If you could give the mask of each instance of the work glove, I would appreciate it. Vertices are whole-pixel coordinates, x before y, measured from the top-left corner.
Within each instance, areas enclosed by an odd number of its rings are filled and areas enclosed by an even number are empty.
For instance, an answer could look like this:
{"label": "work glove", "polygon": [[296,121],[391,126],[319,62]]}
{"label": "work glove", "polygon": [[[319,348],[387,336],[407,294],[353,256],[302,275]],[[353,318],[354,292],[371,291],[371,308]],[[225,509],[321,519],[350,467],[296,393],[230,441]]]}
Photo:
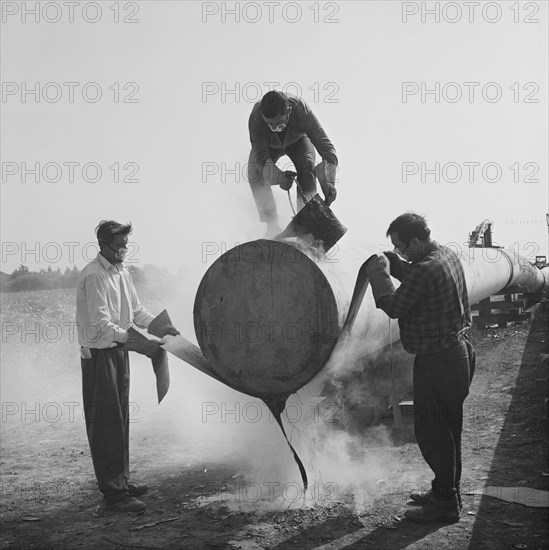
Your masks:
{"label": "work glove", "polygon": [[152,359],[164,351],[161,345],[163,342],[149,339],[145,336],[131,327],[128,330],[128,338],[124,345],[124,348],[129,351],[133,351],[146,356]]}
{"label": "work glove", "polygon": [[335,185],[337,167],[333,164],[329,164],[324,160],[314,167],[314,173],[318,180],[325,198],[325,203],[328,207],[333,202],[334,202],[337,196],[337,191]]}
{"label": "work glove", "polygon": [[297,175],[297,173],[292,171],[284,171],[281,176],[279,185],[282,190],[288,191],[290,190],[293,184],[294,180]]}
{"label": "work glove", "polygon": [[395,288],[390,278],[390,261],[382,254],[372,255],[367,261],[365,269],[372,287],[372,292],[377,306],[379,299],[385,296],[391,295],[395,292]]}
{"label": "work glove", "polygon": [[382,254],[384,254],[389,261],[390,265],[390,275],[402,282],[403,279],[408,272],[411,267],[410,263],[405,261],[397,254],[390,251],[386,251]]}
{"label": "work glove", "polygon": [[321,184],[321,188],[325,198],[324,202],[325,202],[326,206],[330,206],[335,200],[337,196],[337,191],[334,185],[329,183]]}
{"label": "work glove", "polygon": [[151,321],[147,328],[147,332],[159,338],[162,338],[167,335],[176,336],[181,334],[175,327],[172,322],[166,309],[164,309],[160,314]]}

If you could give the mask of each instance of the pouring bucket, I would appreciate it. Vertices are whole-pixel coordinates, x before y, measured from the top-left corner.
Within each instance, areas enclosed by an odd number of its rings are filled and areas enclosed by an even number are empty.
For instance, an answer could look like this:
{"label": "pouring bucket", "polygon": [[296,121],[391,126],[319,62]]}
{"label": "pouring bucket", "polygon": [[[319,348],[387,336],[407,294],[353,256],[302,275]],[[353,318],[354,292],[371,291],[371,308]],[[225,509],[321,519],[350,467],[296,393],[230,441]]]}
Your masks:
{"label": "pouring bucket", "polygon": [[306,201],[303,207],[294,217],[283,232],[278,235],[277,238],[300,237],[307,235],[312,235],[315,240],[319,240],[323,242],[325,252],[334,246],[343,236],[347,232],[347,228],[343,226],[332,211],[325,203],[318,193],[308,201]]}

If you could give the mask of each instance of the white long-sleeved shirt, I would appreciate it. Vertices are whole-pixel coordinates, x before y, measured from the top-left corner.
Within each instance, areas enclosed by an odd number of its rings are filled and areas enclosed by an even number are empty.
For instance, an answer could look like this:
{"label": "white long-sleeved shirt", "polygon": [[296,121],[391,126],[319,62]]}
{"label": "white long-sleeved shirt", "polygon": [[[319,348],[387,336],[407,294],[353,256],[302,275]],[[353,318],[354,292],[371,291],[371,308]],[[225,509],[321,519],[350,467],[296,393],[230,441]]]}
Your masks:
{"label": "white long-sleeved shirt", "polygon": [[[78,334],[78,340],[81,347],[94,348],[103,348],[114,347],[118,343],[124,343],[128,336],[127,329],[133,324],[146,329],[154,317],[150,312],[143,307],[137,295],[130,273],[122,265],[118,266],[112,264],[98,252],[97,257],[84,268],[80,276],[77,288],[76,307],[76,318]],[[124,307],[126,303],[130,307]]]}

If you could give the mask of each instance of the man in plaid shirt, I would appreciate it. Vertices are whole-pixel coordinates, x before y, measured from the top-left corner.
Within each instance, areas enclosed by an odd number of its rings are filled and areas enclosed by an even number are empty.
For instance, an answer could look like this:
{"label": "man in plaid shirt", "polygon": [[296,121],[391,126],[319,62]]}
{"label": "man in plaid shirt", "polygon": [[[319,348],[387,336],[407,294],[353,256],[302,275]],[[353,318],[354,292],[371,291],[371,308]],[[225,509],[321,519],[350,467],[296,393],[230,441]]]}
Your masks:
{"label": "man in plaid shirt", "polygon": [[[431,490],[426,493],[412,493],[411,498],[423,507],[407,511],[405,518],[421,523],[459,521],[461,502],[459,489],[461,474],[461,438],[463,415],[463,403],[468,393],[475,366],[475,354],[467,332],[472,324],[463,267],[457,255],[450,249],[431,240],[430,231],[423,217],[413,213],[406,213],[395,219],[386,230],[398,254],[390,252],[371,257],[367,263],[367,269],[377,307],[383,310],[392,318],[398,318],[401,339],[405,350],[416,355],[413,374],[414,426],[417,442],[423,456],[435,475]],[[395,290],[390,274],[401,281],[399,288]],[[410,262],[402,261],[400,255]]]}

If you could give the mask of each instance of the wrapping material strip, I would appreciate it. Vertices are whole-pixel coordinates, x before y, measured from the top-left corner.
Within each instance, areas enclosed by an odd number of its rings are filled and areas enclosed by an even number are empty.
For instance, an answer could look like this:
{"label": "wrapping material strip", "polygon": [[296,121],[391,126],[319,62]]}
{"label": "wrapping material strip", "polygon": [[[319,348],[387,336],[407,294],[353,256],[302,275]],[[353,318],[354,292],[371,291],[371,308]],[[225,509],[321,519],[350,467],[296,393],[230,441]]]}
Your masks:
{"label": "wrapping material strip", "polygon": [[301,475],[305,492],[308,488],[308,480],[305,468],[299,456],[289,440],[282,423],[281,415],[286,405],[287,397],[268,401],[264,401],[267,406],[275,418],[280,427],[285,438],[293,454],[294,459],[297,465]]}
{"label": "wrapping material strip", "polygon": [[158,402],[160,404],[167,393],[170,385],[170,379],[167,352],[163,349],[151,359],[154,373],[155,373]]}
{"label": "wrapping material strip", "polygon": [[[195,345],[181,336],[172,336],[168,335],[164,337],[164,348],[175,356],[222,383],[238,391],[238,389],[220,378],[209,366],[200,349]],[[291,450],[301,475],[305,490],[308,488],[308,481],[305,469],[303,464],[297,453],[288,438],[282,423],[281,415],[285,407],[287,396],[272,400],[264,400],[266,405],[272,413],[280,427]]]}
{"label": "wrapping material strip", "polygon": [[[168,390],[170,385],[169,368],[167,354],[162,348],[151,358],[152,367],[156,378],[156,383],[158,403],[160,403],[165,396]],[[148,338],[132,327],[128,328],[128,340],[124,346],[127,351],[135,351],[141,354],[144,354],[141,346],[149,340]]]}
{"label": "wrapping material strip", "polygon": [[223,383],[232,387],[232,386],[223,380],[210,368],[199,347],[189,341],[180,335],[176,336],[167,335],[163,338],[164,344],[164,349],[202,372]]}
{"label": "wrapping material strip", "polygon": [[350,303],[347,315],[338,339],[326,364],[328,370],[334,365],[338,364],[344,355],[349,342],[352,329],[359,310],[362,303],[369,284],[369,280],[366,269],[368,261],[365,261],[362,265],[358,273],[357,278]]}

